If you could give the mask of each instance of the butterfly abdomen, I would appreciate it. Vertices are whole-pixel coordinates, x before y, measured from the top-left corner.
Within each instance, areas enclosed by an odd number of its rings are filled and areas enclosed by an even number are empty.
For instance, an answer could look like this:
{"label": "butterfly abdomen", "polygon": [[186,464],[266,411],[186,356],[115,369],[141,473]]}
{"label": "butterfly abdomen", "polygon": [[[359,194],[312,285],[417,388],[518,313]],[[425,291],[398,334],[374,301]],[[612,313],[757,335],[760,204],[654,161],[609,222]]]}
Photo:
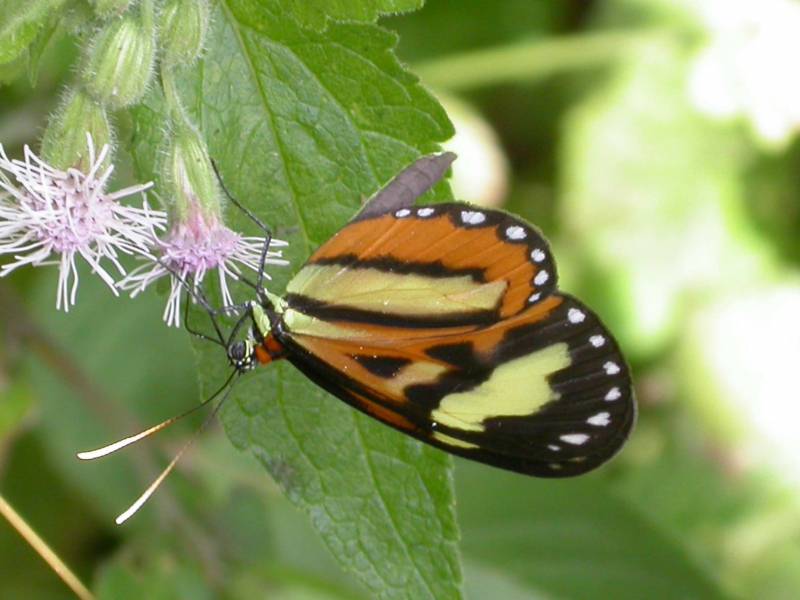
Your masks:
{"label": "butterfly abdomen", "polygon": [[274,337],[272,333],[267,333],[264,337],[262,342],[255,347],[255,352],[256,358],[260,364],[264,365],[275,361],[285,357],[286,351],[283,345]]}

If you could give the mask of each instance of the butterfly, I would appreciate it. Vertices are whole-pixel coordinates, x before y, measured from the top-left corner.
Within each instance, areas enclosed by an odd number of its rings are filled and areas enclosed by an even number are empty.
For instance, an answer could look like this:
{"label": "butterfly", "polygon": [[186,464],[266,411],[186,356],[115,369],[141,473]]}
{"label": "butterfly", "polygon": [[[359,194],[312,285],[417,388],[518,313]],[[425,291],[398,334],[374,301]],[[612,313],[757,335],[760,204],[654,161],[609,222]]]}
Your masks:
{"label": "butterfly", "polygon": [[[548,244],[534,227],[513,215],[460,202],[416,206],[415,200],[441,180],[456,156],[450,153],[422,157],[398,175],[362,207],[357,215],[314,253],[290,281],[283,296],[274,295],[262,286],[263,268],[255,285],[257,300],[215,311],[204,301],[217,333],[217,340],[188,327],[189,331],[224,346],[234,372],[205,405],[224,391],[218,410],[240,374],[284,358],[325,390],[364,413],[404,433],[453,454],[501,468],[538,477],[568,477],[588,472],[612,458],[623,445],[636,420],[636,407],[629,368],[614,337],[591,310],[575,298],[558,290],[556,266]],[[165,428],[183,414],[103,448],[78,454],[81,459],[97,459]],[[188,443],[151,486],[116,522],[121,524],[143,504],[177,462]],[[214,316],[232,310],[242,314],[226,339]],[[263,227],[258,219],[231,196],[231,200]],[[246,339],[236,339],[242,327],[247,327]],[[264,256],[271,240],[265,237]]]}
{"label": "butterfly", "polygon": [[558,291],[556,266],[547,242],[533,226],[507,213],[458,202],[415,206],[415,200],[442,178],[456,156],[446,153],[419,159],[371,199],[353,219],[313,254],[289,283],[283,298],[266,292],[247,308],[253,329],[249,340],[228,345],[229,360],[240,372],[284,358],[323,389],[375,419],[447,452],[505,469],[541,477],[566,477],[588,472],[611,458],[626,441],[637,415],[629,369],[614,338],[596,315],[576,298]]}

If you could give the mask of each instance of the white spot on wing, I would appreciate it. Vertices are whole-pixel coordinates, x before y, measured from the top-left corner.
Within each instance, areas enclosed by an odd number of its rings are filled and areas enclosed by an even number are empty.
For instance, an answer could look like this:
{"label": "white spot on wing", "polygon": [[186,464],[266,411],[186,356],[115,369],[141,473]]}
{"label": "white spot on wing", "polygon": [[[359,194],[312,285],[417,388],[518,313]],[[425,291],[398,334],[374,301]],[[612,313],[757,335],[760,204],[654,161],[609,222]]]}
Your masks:
{"label": "white spot on wing", "polygon": [[550,444],[547,446],[549,450],[556,451],[560,451],[561,449],[561,447],[557,445],[551,444]]}
{"label": "white spot on wing", "polygon": [[547,465],[553,470],[560,470],[562,467],[562,465],[558,463],[551,463]]}
{"label": "white spot on wing", "polygon": [[531,294],[528,300],[530,303],[534,303],[538,301],[540,299],[541,295],[541,294],[537,292],[532,294]]}
{"label": "white spot on wing", "polygon": [[589,339],[590,344],[597,348],[601,347],[605,344],[605,340],[604,336],[597,334],[599,335],[592,335]]}
{"label": "white spot on wing", "polygon": [[580,433],[574,433],[570,434],[561,435],[560,439],[565,442],[574,445],[581,445],[588,441],[590,437],[588,434]]}
{"label": "white spot on wing", "polygon": [[406,208],[404,208],[395,212],[395,216],[399,218],[403,218],[406,217],[411,214],[410,210]]}
{"label": "white spot on wing", "polygon": [[424,217],[428,217],[434,214],[435,210],[434,208],[430,207],[425,207],[417,210],[417,215],[424,218]]}
{"label": "white spot on wing", "polygon": [[611,421],[609,412],[604,411],[594,415],[587,419],[587,423],[594,426],[599,426],[604,427],[608,425]]}
{"label": "white spot on wing", "polygon": [[605,369],[606,374],[610,375],[614,375],[620,373],[620,367],[615,362],[609,361],[603,365],[604,371]]}
{"label": "white spot on wing", "polygon": [[514,240],[521,240],[525,238],[527,234],[525,230],[522,227],[514,225],[516,226],[511,226],[506,229],[506,235],[509,239]]}
{"label": "white spot on wing", "polygon": [[605,401],[613,401],[617,400],[621,397],[621,393],[618,387],[612,387],[607,393],[604,398]]}
{"label": "white spot on wing", "polygon": [[534,278],[534,283],[537,285],[542,285],[548,281],[549,277],[549,273],[545,270],[540,270]]}
{"label": "white spot on wing", "polygon": [[576,308],[570,308],[568,312],[568,319],[571,323],[576,324],[580,323],[584,321],[586,317],[585,313],[580,310]]}
{"label": "white spot on wing", "polygon": [[531,253],[531,257],[534,262],[539,263],[544,262],[546,255],[544,251],[536,247]]}
{"label": "white spot on wing", "polygon": [[461,211],[461,217],[462,221],[467,224],[476,225],[484,222],[486,218],[484,213],[476,211]]}

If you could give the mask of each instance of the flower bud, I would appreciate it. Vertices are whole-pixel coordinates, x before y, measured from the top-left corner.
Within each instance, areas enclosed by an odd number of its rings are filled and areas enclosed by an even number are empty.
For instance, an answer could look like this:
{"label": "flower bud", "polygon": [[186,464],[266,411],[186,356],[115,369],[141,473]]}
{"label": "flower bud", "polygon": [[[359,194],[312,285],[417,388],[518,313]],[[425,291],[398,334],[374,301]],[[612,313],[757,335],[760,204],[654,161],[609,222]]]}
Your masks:
{"label": "flower bud", "polygon": [[161,14],[161,22],[160,39],[163,53],[162,60],[166,66],[188,65],[197,59],[202,49],[209,19],[209,7],[206,0],[168,0]]}
{"label": "flower bud", "polygon": [[96,14],[101,17],[109,17],[115,15],[121,15],[126,11],[131,3],[131,0],[91,0]]}
{"label": "flower bud", "polygon": [[221,216],[221,206],[217,178],[210,161],[205,143],[197,130],[187,124],[181,124],[178,128],[169,148],[162,166],[162,179],[171,189],[174,206],[178,220],[185,220],[189,211],[198,204],[206,218]]}
{"label": "flower bud", "polygon": [[85,93],[80,91],[72,91],[66,95],[65,100],[56,112],[50,119],[42,140],[42,155],[45,161],[57,168],[64,170],[74,167],[85,172],[90,168],[86,138],[88,131],[98,149],[106,144],[112,145],[112,133],[105,109]]}
{"label": "flower bud", "polygon": [[145,93],[153,72],[156,46],[152,19],[130,11],[120,18],[108,23],[91,46],[84,59],[81,75],[86,88],[97,100],[114,108],[121,108],[137,102]]}

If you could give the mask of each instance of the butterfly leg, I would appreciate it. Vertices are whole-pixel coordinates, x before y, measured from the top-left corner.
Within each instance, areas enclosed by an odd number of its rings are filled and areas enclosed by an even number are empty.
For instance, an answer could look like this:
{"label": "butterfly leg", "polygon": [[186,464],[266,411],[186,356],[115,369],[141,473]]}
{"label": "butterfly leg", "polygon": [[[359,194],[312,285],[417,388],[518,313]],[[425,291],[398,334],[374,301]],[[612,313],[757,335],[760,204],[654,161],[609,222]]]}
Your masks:
{"label": "butterfly leg", "polygon": [[[196,337],[218,344],[223,345],[224,341],[219,330],[217,332],[220,338],[215,338],[201,332],[193,327],[190,323],[190,313],[189,309],[190,299],[191,296],[188,288],[185,293],[184,312],[184,327],[188,333]],[[209,317],[214,321],[214,315],[209,311]]]}
{"label": "butterfly leg", "polygon": [[[158,258],[157,262],[182,284],[186,294],[186,299],[184,307],[184,325],[189,333],[209,340],[224,346],[224,338],[222,331],[216,318],[218,311],[212,307],[210,303],[200,287],[187,281],[183,276],[168,264]],[[208,313],[218,338],[216,340],[189,327],[188,322],[188,313],[189,297],[202,306]]]}
{"label": "butterfly leg", "polygon": [[[226,305],[214,309],[200,288],[195,288],[193,295],[187,288],[186,293],[186,300],[184,310],[184,321],[187,331],[192,334],[224,345],[225,338],[222,334],[217,318],[223,315],[234,316],[246,312],[250,309],[250,302],[245,302]],[[189,327],[189,311],[188,309],[190,297],[204,308],[213,324],[219,338],[215,340],[193,328]]]}
{"label": "butterfly leg", "polygon": [[227,347],[230,347],[231,345],[237,337],[242,327],[248,322],[248,317],[252,323],[252,311],[248,302],[247,309],[240,317],[237,322],[232,329],[227,341]]}
{"label": "butterfly leg", "polygon": [[[227,198],[260,228],[264,235],[264,241],[260,257],[257,281],[253,285],[260,300],[262,300],[263,291],[262,293],[265,266],[268,252],[272,238],[272,233],[268,226],[262,221],[251,211],[234,198],[225,185],[216,163],[212,158],[211,162],[216,175],[221,187]],[[249,284],[248,280],[242,279]]]}

